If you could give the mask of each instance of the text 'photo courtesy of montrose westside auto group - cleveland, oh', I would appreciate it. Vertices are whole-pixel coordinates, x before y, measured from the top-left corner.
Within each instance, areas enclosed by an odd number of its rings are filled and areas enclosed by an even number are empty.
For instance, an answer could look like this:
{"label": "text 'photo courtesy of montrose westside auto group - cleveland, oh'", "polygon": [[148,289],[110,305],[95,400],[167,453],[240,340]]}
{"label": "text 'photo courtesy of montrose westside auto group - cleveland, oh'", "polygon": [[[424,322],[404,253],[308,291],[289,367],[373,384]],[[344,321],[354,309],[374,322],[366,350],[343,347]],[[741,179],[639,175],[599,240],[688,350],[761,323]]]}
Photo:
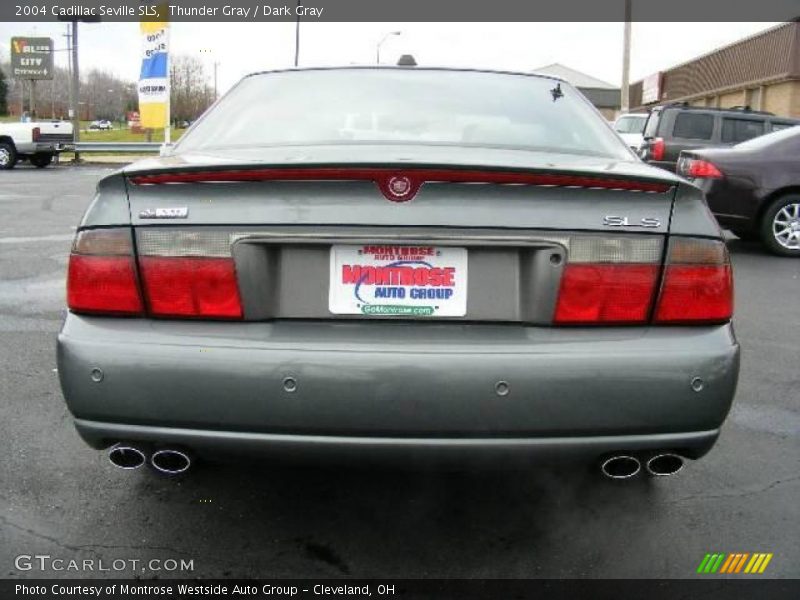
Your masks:
{"label": "text 'photo courtesy of montrose westside auto group - cleveland, oh'", "polygon": [[6,0],[0,6],[0,600],[246,598],[528,599],[797,599],[800,591],[800,0],[563,0],[559,2],[334,0],[204,2],[200,0]]}

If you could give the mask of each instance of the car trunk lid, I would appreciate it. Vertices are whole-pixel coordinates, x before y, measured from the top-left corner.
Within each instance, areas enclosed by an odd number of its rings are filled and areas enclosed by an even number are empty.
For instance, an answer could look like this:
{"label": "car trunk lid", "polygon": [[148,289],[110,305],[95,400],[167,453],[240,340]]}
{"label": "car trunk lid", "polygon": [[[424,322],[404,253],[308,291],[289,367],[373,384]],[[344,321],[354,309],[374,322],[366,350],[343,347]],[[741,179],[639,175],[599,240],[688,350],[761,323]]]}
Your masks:
{"label": "car trunk lid", "polygon": [[[241,152],[237,161],[211,156],[176,156],[142,164],[127,171],[130,206],[147,303],[163,316],[205,316],[193,313],[192,302],[158,292],[192,288],[190,259],[230,260],[228,270],[217,271],[216,284],[237,288],[243,319],[296,318],[432,317],[472,321],[577,322],[598,317],[577,307],[559,314],[556,303],[564,272],[571,264],[632,266],[633,288],[617,289],[615,294],[648,294],[648,301],[639,301],[634,320],[643,323],[650,315],[650,301],[662,261],[676,179],[635,162],[623,163],[592,157],[489,150],[430,149],[411,160],[410,149],[357,147],[346,157],[341,148],[326,148],[321,152],[287,149],[282,163],[274,150],[254,160],[251,152]],[[572,293],[585,296],[586,278],[620,278],[620,271],[574,270],[579,278]],[[625,307],[606,299],[606,320],[613,322],[630,319]],[[175,258],[184,261],[182,274],[165,277],[160,273]],[[364,301],[363,290],[386,296]],[[216,317],[237,318],[227,307]],[[428,295],[413,303],[405,294]],[[425,307],[426,313],[413,312],[408,306]],[[218,268],[204,262],[202,269]]]}

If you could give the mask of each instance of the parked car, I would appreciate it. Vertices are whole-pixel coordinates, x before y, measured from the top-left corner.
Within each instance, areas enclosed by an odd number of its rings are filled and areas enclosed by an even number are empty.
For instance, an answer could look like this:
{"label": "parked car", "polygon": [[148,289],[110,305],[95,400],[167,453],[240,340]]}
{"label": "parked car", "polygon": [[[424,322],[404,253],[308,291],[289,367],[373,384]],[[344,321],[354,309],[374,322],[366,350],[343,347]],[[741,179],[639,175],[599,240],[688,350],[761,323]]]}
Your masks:
{"label": "parked car", "polygon": [[[68,313],[58,338],[58,375],[79,435],[121,468],[147,465],[166,473],[188,470],[193,456],[230,454],[328,458],[334,454],[362,461],[394,455],[402,460],[540,459],[544,456],[580,455],[596,460],[610,478],[672,474],[713,447],[733,400],[740,352],[732,327],[732,275],[726,245],[699,189],[686,180],[638,161],[576,88],[556,78],[541,75],[408,67],[352,67],[265,72],[246,77],[181,137],[170,155],[145,160],[103,177],[78,230],[69,260],[67,288]],[[366,116],[357,141],[345,131],[354,114]]]}
{"label": "parked car", "polygon": [[97,120],[92,122],[89,126],[89,130],[113,130],[113,125],[111,121],[105,120]]}
{"label": "parked car", "polygon": [[730,148],[713,148],[681,152],[678,172],[700,186],[706,194],[708,205],[720,224],[744,239],[759,239],[773,253],[786,256],[800,257],[800,127],[796,126],[747,141]]}
{"label": "parked car", "polygon": [[644,128],[648,117],[648,113],[629,113],[620,116],[614,123],[614,129],[628,146],[638,154],[642,144]]}
{"label": "parked car", "polygon": [[13,169],[19,160],[27,160],[33,165],[39,168],[47,167],[52,162],[54,157],[61,152],[74,150],[74,140],[72,123],[62,121],[28,121],[19,123],[5,122],[0,122],[0,169]]}
{"label": "parked car", "polygon": [[800,120],[778,117],[768,112],[754,111],[746,107],[723,109],[690,106],[685,104],[672,104],[653,108],[645,126],[644,139],[640,152],[641,158],[651,164],[671,171],[675,171],[680,153],[685,150],[710,147],[731,146],[756,137],[800,124]]}

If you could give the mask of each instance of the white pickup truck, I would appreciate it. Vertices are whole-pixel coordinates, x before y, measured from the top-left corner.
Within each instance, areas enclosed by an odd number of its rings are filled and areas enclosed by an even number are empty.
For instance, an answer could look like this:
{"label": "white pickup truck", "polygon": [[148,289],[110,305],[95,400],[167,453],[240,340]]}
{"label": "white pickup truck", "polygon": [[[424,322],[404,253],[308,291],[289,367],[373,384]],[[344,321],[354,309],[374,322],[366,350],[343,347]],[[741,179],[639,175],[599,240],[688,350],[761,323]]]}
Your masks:
{"label": "white pickup truck", "polygon": [[31,164],[39,168],[45,167],[51,163],[54,156],[63,151],[74,151],[74,139],[72,123],[65,121],[40,121],[38,122],[0,122],[0,169],[12,169],[18,161],[27,159]]}

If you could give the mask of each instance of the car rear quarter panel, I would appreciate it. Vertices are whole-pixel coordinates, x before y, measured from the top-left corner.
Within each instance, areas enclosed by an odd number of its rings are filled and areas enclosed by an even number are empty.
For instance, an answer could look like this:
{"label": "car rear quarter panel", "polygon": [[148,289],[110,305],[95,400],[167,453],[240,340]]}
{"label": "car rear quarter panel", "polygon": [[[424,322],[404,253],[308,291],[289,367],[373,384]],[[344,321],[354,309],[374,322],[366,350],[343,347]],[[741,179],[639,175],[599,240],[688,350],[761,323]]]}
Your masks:
{"label": "car rear quarter panel", "polygon": [[120,171],[105,177],[98,182],[94,197],[84,214],[80,224],[80,228],[114,226],[126,226],[131,224],[131,220],[126,181]]}

